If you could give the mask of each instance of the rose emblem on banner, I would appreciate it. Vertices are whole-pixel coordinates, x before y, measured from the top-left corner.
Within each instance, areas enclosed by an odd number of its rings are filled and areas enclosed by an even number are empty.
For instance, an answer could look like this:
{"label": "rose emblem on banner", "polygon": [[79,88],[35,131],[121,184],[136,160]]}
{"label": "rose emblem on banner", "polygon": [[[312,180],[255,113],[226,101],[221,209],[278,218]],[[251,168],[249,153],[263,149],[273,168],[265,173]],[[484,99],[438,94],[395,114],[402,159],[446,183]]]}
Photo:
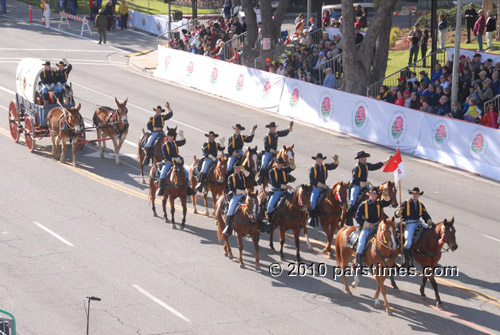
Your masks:
{"label": "rose emblem on banner", "polygon": [[218,78],[218,71],[217,67],[214,67],[211,74],[211,83],[214,84],[217,82]]}
{"label": "rose emblem on banner", "polygon": [[194,65],[192,61],[191,60],[188,64],[187,71],[186,76],[187,74],[187,77],[191,76],[194,70]]}
{"label": "rose emblem on banner", "polygon": [[361,127],[365,123],[366,117],[366,111],[364,106],[359,106],[356,112],[355,117],[355,123],[357,127]]}
{"label": "rose emblem on banner", "polygon": [[487,150],[488,144],[489,143],[486,135],[482,129],[478,128],[477,128],[470,134],[469,141],[469,147],[470,153],[473,158],[480,158],[485,154]]}
{"label": "rose emblem on banner", "polygon": [[143,17],[142,22],[143,25],[147,24],[146,23],[146,21],[145,17]]}
{"label": "rose emblem on banner", "polygon": [[471,149],[477,154],[481,153],[483,151],[484,141],[484,136],[480,133],[478,133],[474,138],[471,147]]}
{"label": "rose emblem on banner", "polygon": [[271,84],[269,80],[267,80],[264,85],[263,90],[263,95],[262,93],[263,98],[267,97],[269,94],[271,90]]}
{"label": "rose emblem on banner", "polygon": [[167,56],[165,59],[165,69],[167,69],[169,65],[171,60],[171,56]]}
{"label": "rose emblem on banner", "polygon": [[442,123],[436,130],[435,137],[435,141],[440,144],[442,144],[446,139],[448,135],[447,134],[445,126]]}
{"label": "rose emblem on banner", "polygon": [[398,139],[402,134],[402,132],[404,128],[404,120],[402,116],[398,116],[394,121],[392,127],[392,135],[394,139]]}
{"label": "rose emblem on banner", "polygon": [[393,113],[392,117],[391,117],[387,126],[389,141],[394,144],[401,143],[404,139],[409,127],[408,126],[408,118],[405,112],[400,110]]}
{"label": "rose emblem on banner", "polygon": [[321,115],[324,117],[322,118],[326,118],[330,115],[331,109],[331,103],[330,96],[329,98],[328,96],[324,98],[321,104]]}
{"label": "rose emblem on banner", "polygon": [[237,91],[241,91],[243,89],[244,83],[244,75],[242,74],[240,74],[237,81],[236,85],[236,89]]}
{"label": "rose emblem on banner", "polygon": [[292,92],[290,99],[290,106],[292,107],[296,107],[300,99],[300,93],[298,88],[294,88],[294,90]]}

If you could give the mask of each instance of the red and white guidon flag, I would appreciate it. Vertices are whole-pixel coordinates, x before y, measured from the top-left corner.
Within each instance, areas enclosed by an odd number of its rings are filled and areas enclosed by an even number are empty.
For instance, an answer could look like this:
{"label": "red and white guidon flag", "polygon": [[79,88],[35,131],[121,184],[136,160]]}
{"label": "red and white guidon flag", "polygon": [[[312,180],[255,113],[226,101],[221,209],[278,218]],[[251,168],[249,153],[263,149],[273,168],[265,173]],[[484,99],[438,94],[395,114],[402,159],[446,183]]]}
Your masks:
{"label": "red and white guidon flag", "polygon": [[385,165],[382,170],[382,172],[394,172],[394,178],[396,183],[405,176],[405,171],[400,152],[398,147],[397,153],[385,164]]}

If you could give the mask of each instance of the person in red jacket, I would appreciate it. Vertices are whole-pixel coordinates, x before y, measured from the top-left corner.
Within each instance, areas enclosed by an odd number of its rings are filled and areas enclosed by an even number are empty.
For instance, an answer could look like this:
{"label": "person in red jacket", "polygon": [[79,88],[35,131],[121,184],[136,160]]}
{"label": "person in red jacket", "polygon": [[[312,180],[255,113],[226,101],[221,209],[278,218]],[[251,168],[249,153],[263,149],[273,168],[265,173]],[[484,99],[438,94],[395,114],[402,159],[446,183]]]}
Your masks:
{"label": "person in red jacket", "polygon": [[487,127],[495,128],[495,129],[499,128],[498,119],[499,119],[499,115],[496,111],[495,105],[491,104],[487,106],[487,108],[484,116],[481,121],[482,124]]}
{"label": "person in red jacket", "polygon": [[484,35],[486,26],[486,20],[484,15],[484,11],[482,9],[478,11],[479,17],[476,21],[474,25],[473,34],[477,37],[478,45],[479,48],[478,51],[482,51],[483,49],[482,36]]}

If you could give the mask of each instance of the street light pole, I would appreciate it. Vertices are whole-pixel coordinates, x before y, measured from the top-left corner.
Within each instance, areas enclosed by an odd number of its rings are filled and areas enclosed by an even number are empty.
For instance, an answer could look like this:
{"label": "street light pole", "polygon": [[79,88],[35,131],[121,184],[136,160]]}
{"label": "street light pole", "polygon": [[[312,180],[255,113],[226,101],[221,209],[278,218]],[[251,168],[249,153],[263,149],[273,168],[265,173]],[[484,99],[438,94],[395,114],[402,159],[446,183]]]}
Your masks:
{"label": "street light pole", "polygon": [[433,54],[431,58],[431,65],[433,70],[436,62],[436,56],[434,53],[437,49],[437,0],[432,0],[431,9],[431,38],[432,42],[431,47],[431,53]]}
{"label": "street light pole", "polygon": [[457,7],[456,25],[455,36],[455,43],[453,65],[452,83],[452,87],[451,104],[457,101],[458,92],[459,88],[458,85],[459,73],[458,75],[459,67],[460,46],[461,34],[462,10],[462,0],[458,0]]}

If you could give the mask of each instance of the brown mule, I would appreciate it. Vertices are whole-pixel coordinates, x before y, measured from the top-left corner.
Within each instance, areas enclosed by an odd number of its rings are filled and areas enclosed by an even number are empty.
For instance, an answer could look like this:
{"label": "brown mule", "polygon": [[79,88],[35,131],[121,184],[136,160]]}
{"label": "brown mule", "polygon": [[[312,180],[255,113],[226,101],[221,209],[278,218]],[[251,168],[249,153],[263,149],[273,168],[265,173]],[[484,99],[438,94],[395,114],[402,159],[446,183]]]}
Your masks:
{"label": "brown mule", "polygon": [[[208,203],[208,193],[210,190],[212,197],[212,201],[214,208],[214,217],[215,214],[217,199],[223,192],[226,188],[226,180],[227,166],[228,160],[222,152],[218,157],[217,165],[213,171],[207,177],[205,185],[203,188],[203,197],[206,211],[204,215],[209,216]],[[190,167],[190,173],[191,185],[196,185],[198,182],[198,178],[194,177],[194,169],[197,164],[197,160],[195,155],[192,160],[194,160]],[[195,193],[192,197],[193,210],[194,214],[198,214],[196,203],[197,192],[196,188],[193,188]]]}
{"label": "brown mule", "polygon": [[[247,190],[248,194],[245,200],[245,203],[236,210],[233,216],[233,228],[237,235],[239,254],[239,261],[241,269],[245,267],[242,257],[243,245],[243,238],[248,235],[251,235],[255,250],[255,269],[260,272],[259,247],[258,243],[260,234],[258,221],[259,217],[258,210],[259,206],[258,199],[258,192],[253,193],[251,190]],[[222,205],[225,200],[225,194],[219,197],[215,216],[218,227],[217,234],[220,243],[223,236],[224,240],[224,247],[223,247],[225,256],[229,256],[229,259],[234,258],[228,241],[230,235],[222,233],[225,227],[225,221],[222,215]]]}
{"label": "brown mule", "polygon": [[[107,138],[111,138],[114,148],[116,165],[120,165],[119,152],[127,136],[129,127],[128,118],[128,110],[126,106],[128,98],[121,103],[115,98],[116,109],[105,106],[98,107],[93,116],[93,123],[96,128],[97,138],[99,140]],[[98,141],[100,156],[103,159],[106,148],[106,140]]]}
{"label": "brown mule", "polygon": [[343,215],[347,209],[348,203],[347,195],[349,182],[337,182],[332,186],[330,191],[324,197],[321,202],[317,204],[318,216],[321,225],[327,237],[327,244],[323,250],[324,254],[332,255],[331,247],[334,234],[338,227]]}
{"label": "brown mule", "polygon": [[[386,290],[384,284],[385,279],[391,274],[398,252],[396,241],[396,224],[394,218],[390,219],[384,218],[379,224],[376,234],[371,240],[367,241],[367,247],[363,255],[364,262],[370,267],[375,267],[376,272],[374,275],[377,282],[377,289],[374,297],[375,303],[375,307],[379,307],[381,304],[378,298],[380,293],[382,293],[386,312],[390,314],[390,307],[386,295]],[[346,273],[355,274],[355,280],[352,286],[356,288],[359,282],[359,278],[356,271],[352,271],[348,264],[351,257],[356,251],[347,246],[347,241],[352,232],[354,232],[355,227],[351,226],[347,226],[340,229],[336,237],[335,248],[337,264],[341,268],[345,286],[345,290],[348,295],[352,295],[347,280]]]}
{"label": "brown mule", "polygon": [[[66,146],[68,141],[71,143],[84,129],[83,120],[79,111],[81,107],[80,103],[78,107],[66,108],[56,107],[50,110],[47,116],[47,122],[49,127],[52,144],[52,155],[55,160],[59,152],[59,145],[62,141],[62,147],[60,161],[65,164],[66,158],[65,160]],[[76,147],[75,143],[72,143],[73,166],[77,167],[76,152]]]}
{"label": "brown mule", "polygon": [[[284,161],[285,162],[284,166],[286,167],[289,166],[293,169],[295,169],[295,161],[293,147],[294,149],[294,144],[290,146],[287,146],[283,145],[283,148],[277,153],[275,158],[276,160],[281,157]],[[263,174],[261,178],[262,184],[261,182],[262,188],[264,192],[266,188],[269,183],[269,179],[268,174],[270,170],[270,169],[265,169],[263,170],[261,169],[260,173]],[[277,165],[273,162],[270,166],[271,169],[276,166]]]}
{"label": "brown mule", "polygon": [[[146,153],[146,152],[142,146],[142,144],[146,136],[144,129],[142,129],[142,134],[138,142],[138,155],[140,167],[140,171],[141,179],[142,184],[145,184],[144,173],[144,167],[143,163]],[[153,148],[153,165],[155,162],[160,163],[164,158],[162,148],[164,141],[161,139],[157,140]],[[172,130],[177,131],[177,126],[174,128],[169,128],[167,125],[167,131]]]}

